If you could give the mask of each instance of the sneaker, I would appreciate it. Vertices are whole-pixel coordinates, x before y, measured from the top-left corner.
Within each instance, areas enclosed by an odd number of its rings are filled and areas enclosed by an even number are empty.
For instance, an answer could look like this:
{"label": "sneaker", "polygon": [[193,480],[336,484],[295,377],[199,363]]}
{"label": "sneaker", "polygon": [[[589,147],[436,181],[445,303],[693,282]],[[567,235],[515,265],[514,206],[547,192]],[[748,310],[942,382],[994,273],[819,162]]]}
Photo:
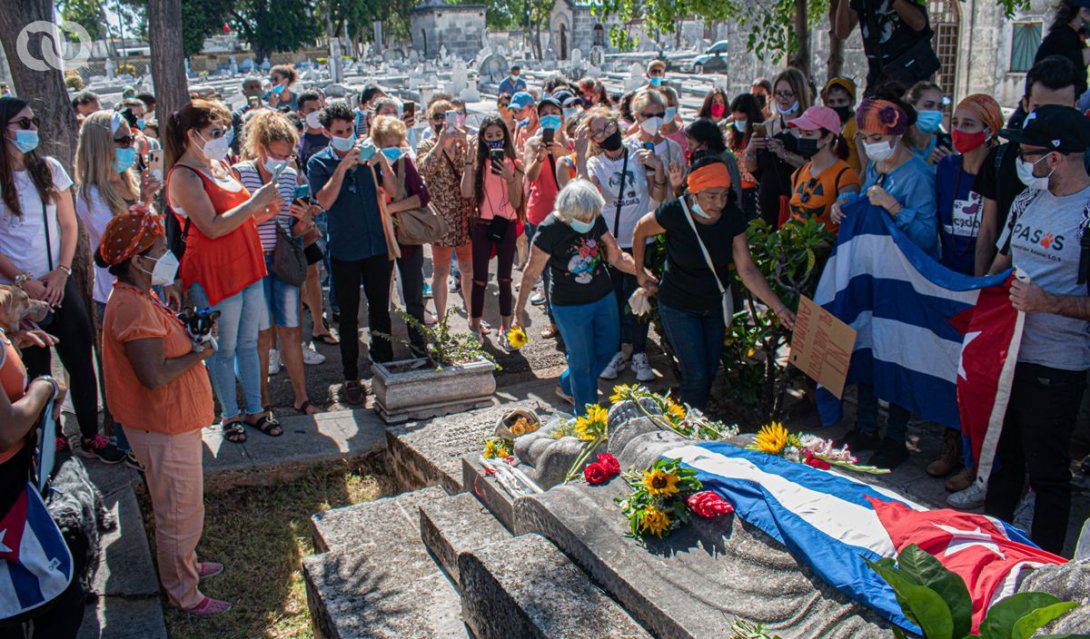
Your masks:
{"label": "sneaker", "polygon": [[620,351],[616,353],[607,366],[600,374],[600,379],[612,380],[617,378],[620,372],[624,370],[626,365],[627,360],[623,351]]}
{"label": "sneaker", "polygon": [[431,284],[426,281],[423,285],[423,296],[426,300],[433,297],[433,290]]}
{"label": "sneaker", "polygon": [[963,490],[948,495],[946,501],[949,506],[959,510],[968,510],[978,508],[984,504],[987,491],[986,483],[980,481],[973,481],[969,487]]}
{"label": "sneaker", "polygon": [[648,382],[656,380],[656,376],[650,365],[646,353],[638,353],[633,355],[632,360],[631,369],[636,373],[636,379],[640,382]]}
{"label": "sneaker", "polygon": [[909,458],[909,453],[904,442],[888,440],[883,440],[876,451],[872,456],[868,463],[873,466],[886,469],[893,470],[904,462]]}
{"label": "sneaker", "polygon": [[276,349],[270,349],[269,353],[268,368],[268,375],[273,376],[279,373],[282,367],[282,363],[279,351]]}
{"label": "sneaker", "polygon": [[198,605],[189,609],[183,611],[190,615],[200,617],[209,617],[225,613],[231,610],[231,604],[225,601],[213,599],[206,596]]}
{"label": "sneaker", "polygon": [[882,440],[874,433],[865,433],[857,429],[853,429],[846,434],[841,440],[836,443],[838,447],[846,446],[854,453],[858,453],[879,448]]}
{"label": "sneaker", "polygon": [[451,292],[458,292],[460,289],[460,278],[456,277],[452,277],[449,279],[448,290]]}
{"label": "sneaker", "polygon": [[318,365],[323,364],[326,360],[326,356],[318,352],[314,347],[313,342],[302,349],[302,357],[304,365]]}
{"label": "sneaker", "polygon": [[1029,490],[1017,506],[1011,523],[1022,531],[1027,532],[1032,529],[1035,510],[1035,491]]}
{"label": "sneaker", "polygon": [[564,392],[561,386],[557,385],[555,388],[555,392],[558,397],[574,407],[574,397]]}
{"label": "sneaker", "polygon": [[92,439],[81,438],[81,446],[79,452],[80,455],[86,458],[96,458],[100,461],[107,464],[116,464],[125,461],[126,454],[114,446],[110,444],[108,439],[100,434],[96,434]]}
{"label": "sneaker", "polygon": [[219,575],[224,572],[224,568],[223,564],[216,562],[198,562],[198,575],[199,579],[211,578]]}
{"label": "sneaker", "polygon": [[974,481],[976,477],[976,467],[967,467],[948,479],[944,484],[945,489],[950,492],[959,492],[969,487]]}
{"label": "sneaker", "polygon": [[511,346],[508,339],[505,331],[500,331],[498,339],[499,347],[506,352],[510,352],[514,350]]}
{"label": "sneaker", "polygon": [[530,299],[531,304],[537,306],[542,305],[546,303],[546,298],[543,292],[544,291],[536,290]]}

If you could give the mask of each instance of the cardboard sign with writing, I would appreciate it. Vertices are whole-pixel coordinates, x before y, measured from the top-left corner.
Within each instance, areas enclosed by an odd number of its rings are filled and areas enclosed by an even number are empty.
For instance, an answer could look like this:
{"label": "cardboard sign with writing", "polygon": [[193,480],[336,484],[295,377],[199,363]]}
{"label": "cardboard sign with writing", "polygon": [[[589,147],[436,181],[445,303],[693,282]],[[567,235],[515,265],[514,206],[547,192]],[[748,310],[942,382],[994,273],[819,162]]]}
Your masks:
{"label": "cardboard sign with writing", "polygon": [[857,331],[803,295],[800,303],[791,343],[789,361],[838,398],[842,397]]}

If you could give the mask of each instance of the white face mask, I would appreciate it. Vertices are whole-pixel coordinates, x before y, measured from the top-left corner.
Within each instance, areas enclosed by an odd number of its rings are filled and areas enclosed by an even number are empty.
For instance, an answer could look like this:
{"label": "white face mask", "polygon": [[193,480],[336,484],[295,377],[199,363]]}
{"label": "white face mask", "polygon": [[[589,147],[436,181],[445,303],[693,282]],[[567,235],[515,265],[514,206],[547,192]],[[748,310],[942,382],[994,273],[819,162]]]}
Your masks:
{"label": "white face mask", "polygon": [[[1047,175],[1039,177],[1034,175],[1034,168],[1037,163],[1032,163],[1019,158],[1016,160],[1016,171],[1019,178],[1029,189],[1042,190],[1046,190],[1049,185],[1050,178],[1054,170]],[[1041,162],[1040,158],[1037,162]]]}
{"label": "white face mask", "polygon": [[156,260],[155,265],[150,273],[151,277],[151,285],[166,286],[173,284],[179,267],[179,263],[173,252],[168,250]]}
{"label": "white face mask", "polygon": [[210,141],[205,139],[200,133],[196,133],[205,143],[200,152],[209,160],[214,161],[222,161],[227,157],[230,141],[226,135],[217,138]]}
{"label": "white face mask", "polygon": [[892,141],[881,141],[873,143],[864,142],[865,153],[868,159],[878,162],[888,160],[894,153],[896,146]]}
{"label": "white face mask", "polygon": [[322,127],[318,111],[308,113],[305,118],[305,122],[308,127],[312,129],[318,129]]}
{"label": "white face mask", "polygon": [[263,165],[266,171],[272,174],[276,174],[283,166],[287,164],[288,160],[276,160],[270,157],[265,160]]}
{"label": "white face mask", "polygon": [[653,117],[645,120],[640,125],[643,132],[652,136],[656,135],[659,131],[663,123],[663,118],[659,117]]}

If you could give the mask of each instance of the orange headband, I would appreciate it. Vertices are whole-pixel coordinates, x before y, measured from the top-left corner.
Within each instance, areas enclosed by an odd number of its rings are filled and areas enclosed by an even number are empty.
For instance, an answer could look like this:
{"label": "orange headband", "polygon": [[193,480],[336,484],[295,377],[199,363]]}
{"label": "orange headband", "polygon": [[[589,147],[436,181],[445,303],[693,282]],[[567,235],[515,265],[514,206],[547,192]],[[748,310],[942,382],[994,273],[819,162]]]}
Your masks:
{"label": "orange headband", "polygon": [[701,167],[693,171],[688,175],[687,184],[689,192],[694,194],[707,189],[719,187],[724,188],[730,188],[731,184],[730,176],[726,167],[722,162],[715,162]]}

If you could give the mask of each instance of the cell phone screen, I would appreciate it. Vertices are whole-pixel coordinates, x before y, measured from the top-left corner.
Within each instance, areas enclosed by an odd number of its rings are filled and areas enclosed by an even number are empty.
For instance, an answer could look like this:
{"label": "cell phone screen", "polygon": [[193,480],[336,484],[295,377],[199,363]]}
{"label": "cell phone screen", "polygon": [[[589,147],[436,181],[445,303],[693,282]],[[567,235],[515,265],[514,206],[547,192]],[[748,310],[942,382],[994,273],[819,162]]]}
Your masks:
{"label": "cell phone screen", "polygon": [[301,200],[305,202],[309,199],[310,191],[309,186],[305,184],[301,184],[296,186],[294,196],[294,200]]}
{"label": "cell phone screen", "polygon": [[648,150],[654,152],[655,148],[655,146],[653,142],[645,142],[641,145],[643,149]]}
{"label": "cell phone screen", "polygon": [[542,139],[545,144],[552,144],[555,138],[555,131],[552,129],[542,129]]}
{"label": "cell phone screen", "polygon": [[453,111],[447,111],[445,115],[445,125],[447,129],[452,129],[457,127],[457,112]]}
{"label": "cell phone screen", "polygon": [[403,105],[403,118],[414,117],[415,115],[415,103],[411,102],[408,102]]}
{"label": "cell phone screen", "polygon": [[360,148],[359,152],[361,162],[367,162],[371,160],[374,155],[376,150],[374,146],[367,145]]}

